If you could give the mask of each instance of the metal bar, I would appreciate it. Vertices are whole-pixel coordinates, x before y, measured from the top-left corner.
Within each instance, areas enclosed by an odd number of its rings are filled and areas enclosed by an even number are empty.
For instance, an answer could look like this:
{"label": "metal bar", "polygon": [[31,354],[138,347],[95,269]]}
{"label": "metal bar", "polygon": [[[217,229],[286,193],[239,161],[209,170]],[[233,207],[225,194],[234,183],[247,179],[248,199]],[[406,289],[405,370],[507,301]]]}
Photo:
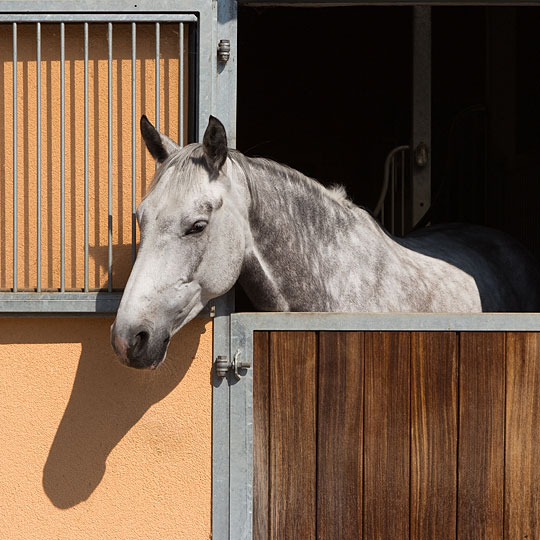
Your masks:
{"label": "metal bar", "polygon": [[233,335],[237,332],[252,332],[257,330],[274,331],[286,330],[291,331],[427,331],[525,331],[540,332],[540,313],[233,313],[231,317],[231,327]]}
{"label": "metal bar", "polygon": [[396,167],[396,161],[395,156],[392,162],[391,185],[391,234],[395,234],[395,189]]}
{"label": "metal bar", "polygon": [[179,27],[179,104],[178,133],[178,143],[182,148],[184,145],[184,116],[183,112],[184,96],[184,24],[180,22]]}
{"label": "metal bar", "polygon": [[160,23],[156,21],[155,26],[155,125],[157,130],[160,131]]}
{"label": "metal bar", "polygon": [[113,196],[112,189],[112,170],[113,166],[112,159],[112,101],[113,97],[112,62],[113,64],[112,55],[113,25],[109,21],[108,26],[108,291],[111,292],[113,284],[112,267],[112,235],[113,215],[112,200]]}
{"label": "metal bar", "polygon": [[84,22],[84,27],[84,291],[88,292],[89,288],[88,283],[88,164],[89,158],[88,154],[89,150],[88,143],[88,72],[88,23]]}
{"label": "metal bar", "polygon": [[401,236],[405,235],[405,164],[406,166],[405,159],[405,152],[403,149],[401,152]]}
{"label": "metal bar", "polygon": [[[240,538],[245,539],[252,539],[253,510],[253,369],[247,369],[244,375],[231,387],[230,396],[230,451],[230,499],[229,522],[229,535],[230,539]],[[231,358],[238,355],[243,360],[245,354],[242,348],[242,337],[231,331]],[[253,354],[251,353],[251,366],[253,366]]]}
{"label": "metal bar", "polygon": [[18,96],[17,79],[17,23],[13,23],[12,28],[13,66],[13,291],[17,293],[18,287],[18,160],[17,156],[18,152],[18,138],[17,133],[18,129],[17,122],[18,117],[17,110],[17,100]]}
{"label": "metal bar", "polygon": [[[431,144],[431,16],[431,8],[427,6],[414,6],[413,11],[413,51],[412,106],[411,162],[410,216],[407,223],[411,228],[415,226],[429,208],[431,201],[431,159],[429,155]],[[415,157],[418,148],[426,147],[428,154],[427,163],[417,163]]]}
{"label": "metal bar", "polygon": [[[21,292],[17,293],[0,293],[0,317],[19,316],[53,315],[57,314],[84,315],[114,314],[118,309],[121,299],[122,293],[118,292],[109,293],[103,292],[94,292],[80,293],[67,292],[63,294],[53,293],[30,293]],[[210,314],[207,307],[197,315],[199,317],[209,318]]]}
{"label": "metal bar", "polygon": [[402,145],[395,148],[389,152],[385,159],[384,168],[384,174],[383,183],[377,204],[373,212],[374,216],[378,216],[382,209],[386,196],[389,184],[390,165],[392,160],[394,159],[395,154],[403,150],[408,150],[410,146],[406,145]]}
{"label": "metal bar", "polygon": [[158,13],[153,14],[117,13],[80,13],[82,14],[69,13],[0,13],[0,22],[40,23],[55,23],[64,22],[68,23],[83,22],[120,22],[124,23],[135,22],[161,22],[165,23],[170,22],[197,22],[197,16],[192,14]]}
{"label": "metal bar", "polygon": [[[230,476],[230,432],[229,428],[230,418],[230,395],[229,380],[218,378],[213,368],[212,375],[213,396],[212,401],[212,447],[212,532],[214,540],[229,540]],[[230,358],[231,351],[230,344],[230,313],[234,311],[234,293],[231,291],[214,301],[215,316],[213,320],[213,362],[219,355],[224,355]]]}
{"label": "metal bar", "polygon": [[[0,316],[22,315],[26,314],[34,316],[38,314],[50,315],[57,313],[84,314],[115,313],[120,303],[122,292],[114,292],[110,293],[101,291],[99,292],[66,292],[62,294],[55,292],[32,292],[0,293]],[[203,317],[210,317],[209,309],[205,308],[198,316]]]}
{"label": "metal bar", "polygon": [[37,245],[36,262],[37,292],[41,292],[41,23],[36,23],[36,85],[37,101],[36,122],[37,126],[36,130],[37,134],[36,149],[36,170],[37,176],[36,181],[37,199],[36,203],[37,207],[36,210],[37,214],[36,218],[37,222]]}
{"label": "metal bar", "polygon": [[131,188],[132,206],[131,241],[132,261],[132,265],[134,264],[136,257],[136,229],[137,225],[136,220],[136,23],[132,23],[132,99],[132,184]]}
{"label": "metal bar", "polygon": [[65,292],[65,25],[62,21],[60,25],[60,79],[61,103],[60,112],[61,116],[60,121],[61,125],[60,134],[60,151],[61,155],[60,160],[60,180],[61,184],[60,219],[61,243],[60,249],[61,251],[61,267],[60,271],[61,277],[61,292]]}

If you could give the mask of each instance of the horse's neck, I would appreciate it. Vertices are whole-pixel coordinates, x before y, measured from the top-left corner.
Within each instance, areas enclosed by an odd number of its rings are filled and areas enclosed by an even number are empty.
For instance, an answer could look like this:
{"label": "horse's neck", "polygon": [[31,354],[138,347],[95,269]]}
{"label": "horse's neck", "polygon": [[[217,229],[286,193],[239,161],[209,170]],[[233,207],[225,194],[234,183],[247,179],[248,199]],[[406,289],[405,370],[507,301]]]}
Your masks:
{"label": "horse's neck", "polygon": [[[259,309],[275,311],[331,311],[341,309],[345,282],[353,279],[360,283],[373,281],[373,269],[379,268],[384,256],[384,249],[393,243],[382,231],[366,211],[335,200],[308,179],[271,178],[263,174],[252,182],[253,205],[250,214],[250,235],[240,282],[253,303]],[[354,276],[347,275],[354,267]],[[358,261],[364,261],[359,270]]]}

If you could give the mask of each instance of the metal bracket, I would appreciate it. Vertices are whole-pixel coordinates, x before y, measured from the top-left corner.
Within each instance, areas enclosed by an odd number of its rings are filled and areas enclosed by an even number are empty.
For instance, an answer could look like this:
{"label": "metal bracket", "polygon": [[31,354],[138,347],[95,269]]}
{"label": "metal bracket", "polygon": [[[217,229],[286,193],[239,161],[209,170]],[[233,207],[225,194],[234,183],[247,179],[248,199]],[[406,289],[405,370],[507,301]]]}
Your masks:
{"label": "metal bracket", "polygon": [[221,39],[218,44],[217,50],[218,62],[222,63],[226,63],[230,57],[230,53],[231,49],[230,40],[226,39]]}
{"label": "metal bracket", "polygon": [[427,144],[421,141],[416,147],[414,151],[414,157],[415,163],[418,167],[423,168],[428,164],[429,154],[429,148]]}
{"label": "metal bracket", "polygon": [[244,361],[240,360],[239,361],[240,351],[237,351],[234,356],[232,361],[229,360],[228,356],[222,355],[217,356],[215,361],[215,365],[216,373],[218,377],[225,377],[228,371],[233,370],[235,376],[238,381],[241,377],[241,374],[239,372],[240,369],[246,369],[251,367],[251,362],[248,360]]}

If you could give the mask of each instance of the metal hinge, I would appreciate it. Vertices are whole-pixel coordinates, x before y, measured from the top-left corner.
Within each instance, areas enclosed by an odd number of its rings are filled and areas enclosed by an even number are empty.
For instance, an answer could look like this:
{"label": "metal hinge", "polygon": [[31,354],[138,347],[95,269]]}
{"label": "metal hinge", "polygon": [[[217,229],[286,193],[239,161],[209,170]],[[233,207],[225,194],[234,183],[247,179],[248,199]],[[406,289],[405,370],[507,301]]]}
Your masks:
{"label": "metal hinge", "polygon": [[222,355],[217,356],[215,361],[215,365],[216,373],[218,377],[225,377],[228,371],[233,370],[235,376],[238,380],[242,377],[238,370],[246,369],[251,367],[251,363],[248,359],[243,361],[239,359],[240,351],[237,351],[234,356],[233,360],[231,362],[228,356]]}

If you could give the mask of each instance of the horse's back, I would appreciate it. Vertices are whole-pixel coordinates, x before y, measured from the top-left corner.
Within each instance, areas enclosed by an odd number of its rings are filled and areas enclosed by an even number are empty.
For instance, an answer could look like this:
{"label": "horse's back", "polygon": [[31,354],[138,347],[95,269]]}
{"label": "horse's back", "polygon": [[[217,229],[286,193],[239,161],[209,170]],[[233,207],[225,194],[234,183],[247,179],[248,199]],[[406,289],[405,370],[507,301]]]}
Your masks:
{"label": "horse's back", "polygon": [[540,266],[538,262],[526,248],[511,236],[503,232],[486,227],[461,224],[431,226],[414,232],[397,241],[407,248],[431,257],[442,260],[462,270],[473,277],[477,285],[482,305],[482,312],[540,312]]}

